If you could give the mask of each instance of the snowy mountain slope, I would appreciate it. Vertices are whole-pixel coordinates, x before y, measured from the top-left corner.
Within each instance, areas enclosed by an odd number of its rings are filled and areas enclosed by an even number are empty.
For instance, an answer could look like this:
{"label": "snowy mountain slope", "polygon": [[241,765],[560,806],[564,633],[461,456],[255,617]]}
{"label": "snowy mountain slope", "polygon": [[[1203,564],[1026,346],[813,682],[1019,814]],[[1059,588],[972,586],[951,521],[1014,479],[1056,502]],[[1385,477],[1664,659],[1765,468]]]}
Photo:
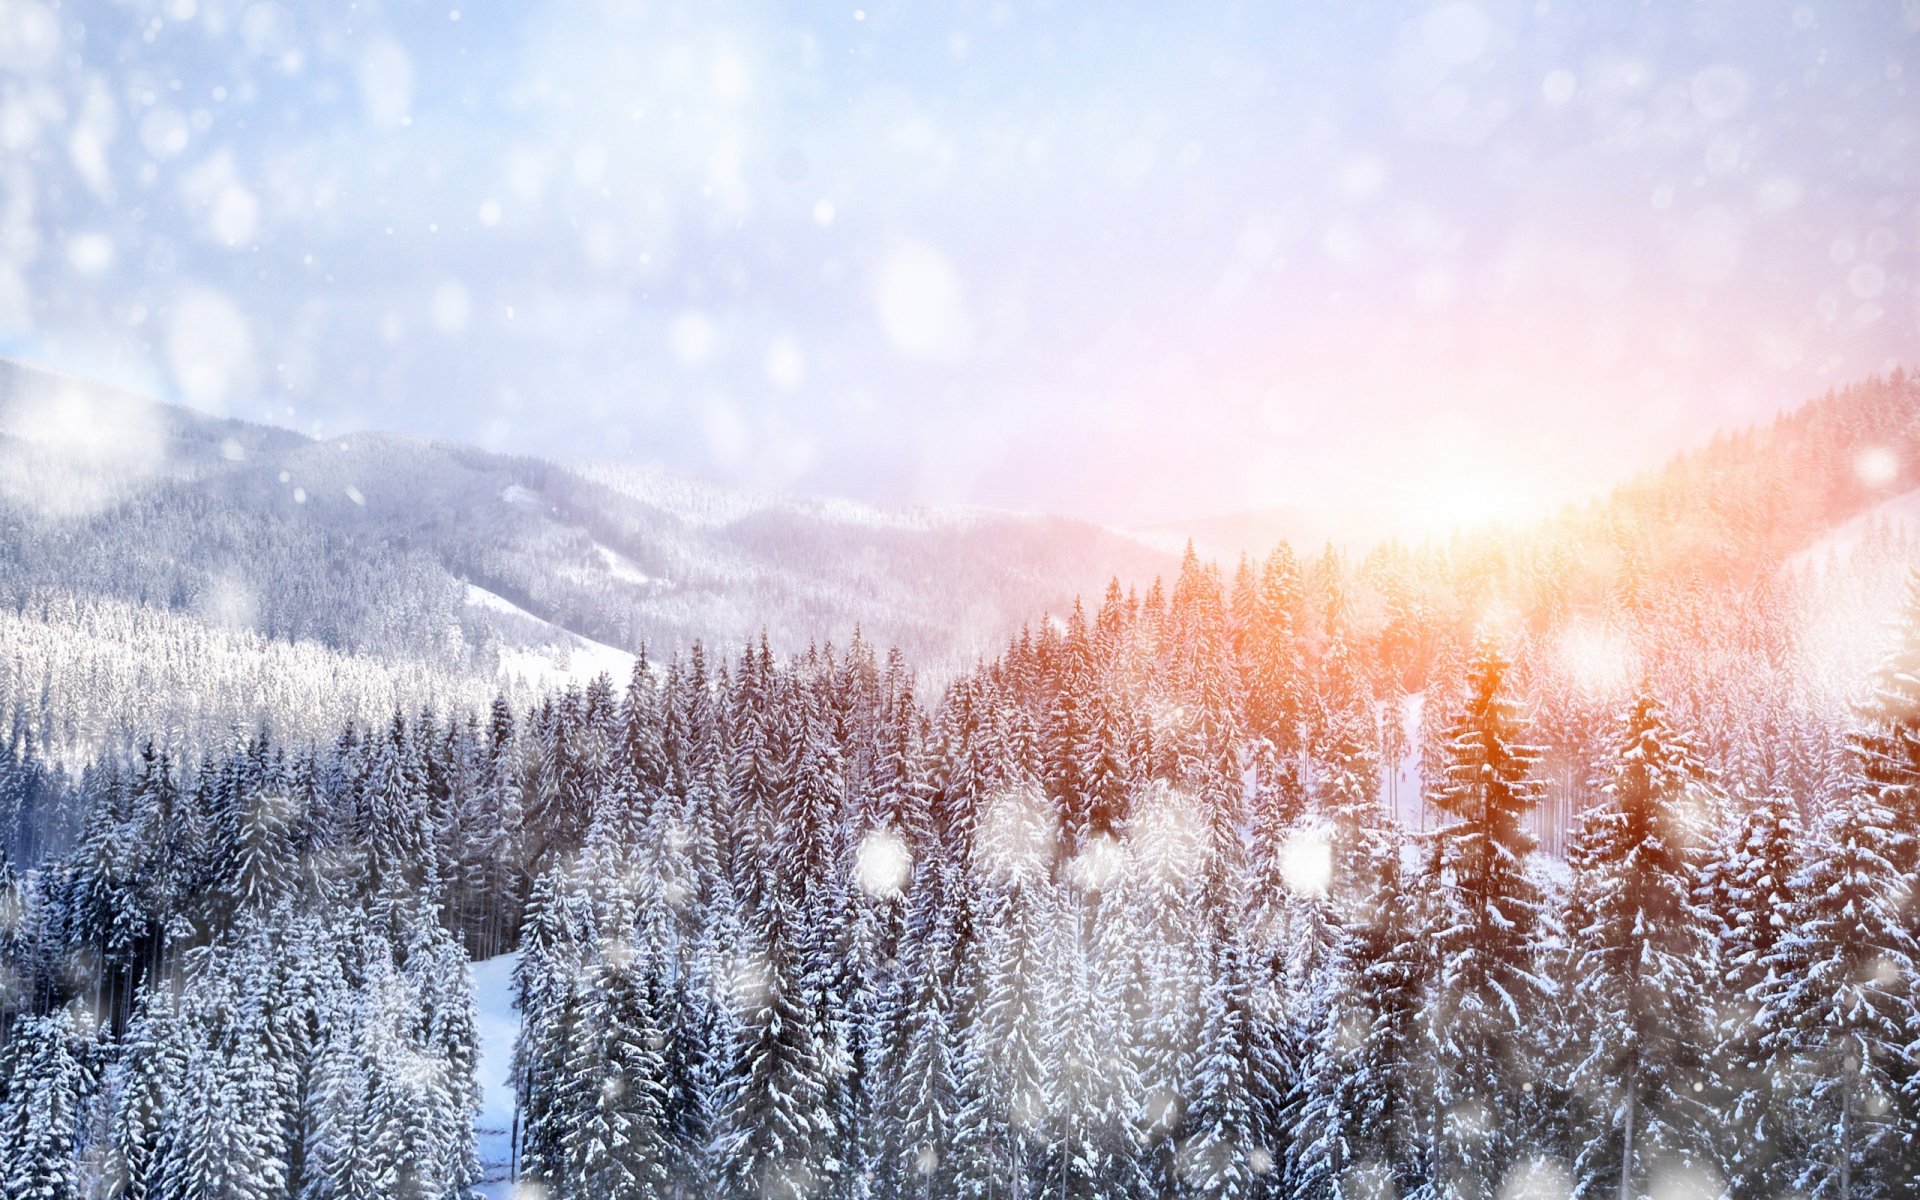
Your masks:
{"label": "snowy mountain slope", "polygon": [[503,618],[502,627],[522,636],[500,648],[498,673],[502,679],[523,683],[537,690],[550,690],[567,682],[585,682],[603,673],[619,681],[630,675],[636,662],[635,654],[573,634],[536,616],[505,599],[476,585],[467,585],[466,602]]}
{"label": "snowy mountain slope", "polygon": [[1818,567],[1847,561],[1863,546],[1880,539],[1911,540],[1920,530],[1920,489],[1892,496],[1831,529],[1793,556],[1791,564]]}
{"label": "snowy mountain slope", "polygon": [[588,461],[571,466],[578,475],[674,515],[690,525],[719,529],[761,513],[776,510],[799,514],[825,522],[856,526],[915,529],[962,528],[994,515],[991,511],[962,507],[932,508],[886,508],[844,498],[792,495],[730,488],[654,466]]}
{"label": "snowy mountain slope", "polygon": [[[906,510],[729,489],[644,468],[576,467],[384,432],[315,440],[291,431],[207,416],[0,360],[0,598],[11,604],[48,590],[131,601],[283,638],[396,659],[420,659],[483,674],[594,644],[617,655],[703,640],[730,649],[764,632],[781,651],[853,636],[900,647],[922,668],[940,671],[996,649],[1037,613],[1063,610],[1116,575],[1133,582],[1171,571],[1171,557],[1129,536],[1079,521],[978,510]],[[503,604],[469,604],[476,587]]]}

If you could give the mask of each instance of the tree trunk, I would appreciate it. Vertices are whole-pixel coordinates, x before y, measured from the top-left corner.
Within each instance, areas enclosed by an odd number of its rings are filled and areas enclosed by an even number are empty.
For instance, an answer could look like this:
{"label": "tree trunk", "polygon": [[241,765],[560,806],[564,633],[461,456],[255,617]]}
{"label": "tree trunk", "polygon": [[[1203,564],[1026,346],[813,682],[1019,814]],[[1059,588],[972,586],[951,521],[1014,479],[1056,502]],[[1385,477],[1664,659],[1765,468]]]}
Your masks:
{"label": "tree trunk", "polygon": [[1841,1093],[1841,1105],[1838,1146],[1838,1179],[1839,1183],[1838,1200],[1850,1200],[1851,1168],[1851,1142],[1852,1088],[1854,1064],[1847,1062],[1842,1064],[1846,1072]]}
{"label": "tree trunk", "polygon": [[1623,1151],[1619,1200],[1632,1200],[1632,1181],[1634,1176],[1635,1154],[1634,1142],[1637,1101],[1637,1080],[1630,1080],[1628,1087],[1623,1135]]}

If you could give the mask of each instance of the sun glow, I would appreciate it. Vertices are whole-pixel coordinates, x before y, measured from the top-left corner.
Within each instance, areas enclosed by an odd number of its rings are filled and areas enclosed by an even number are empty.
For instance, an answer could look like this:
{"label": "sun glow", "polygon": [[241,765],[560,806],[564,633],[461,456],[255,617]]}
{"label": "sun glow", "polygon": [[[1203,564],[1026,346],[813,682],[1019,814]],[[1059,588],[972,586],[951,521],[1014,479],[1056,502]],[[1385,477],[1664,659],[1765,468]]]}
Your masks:
{"label": "sun glow", "polygon": [[1514,472],[1510,465],[1479,467],[1469,466],[1404,481],[1393,498],[1401,513],[1399,524],[1407,535],[1425,538],[1444,538],[1457,533],[1499,524],[1514,525],[1538,520],[1552,508],[1551,490],[1545,482],[1537,486]]}
{"label": "sun glow", "polygon": [[1428,517],[1444,529],[1449,530],[1515,519],[1527,514],[1533,507],[1522,498],[1516,490],[1504,486],[1497,481],[1477,481],[1458,485],[1436,492],[1432,497]]}

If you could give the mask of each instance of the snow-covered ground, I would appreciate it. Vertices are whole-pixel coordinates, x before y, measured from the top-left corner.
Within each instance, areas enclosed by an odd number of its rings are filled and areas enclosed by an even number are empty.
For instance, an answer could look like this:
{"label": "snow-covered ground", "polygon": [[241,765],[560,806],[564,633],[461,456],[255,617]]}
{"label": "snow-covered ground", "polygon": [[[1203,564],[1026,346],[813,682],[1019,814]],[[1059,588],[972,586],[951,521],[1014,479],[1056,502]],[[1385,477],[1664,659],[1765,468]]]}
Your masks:
{"label": "snow-covered ground", "polygon": [[627,557],[608,547],[595,543],[595,550],[612,576],[618,580],[639,585],[649,585],[665,582],[656,580],[643,571]]}
{"label": "snow-covered ground", "polygon": [[625,681],[631,673],[636,659],[633,654],[609,645],[578,636],[547,621],[487,589],[468,583],[466,587],[466,604],[513,617],[545,635],[541,644],[501,647],[499,673],[503,679],[520,679],[538,687],[551,687],[570,682],[584,682],[606,672],[617,684]]}
{"label": "snow-covered ground", "polygon": [[1789,560],[1792,566],[1810,565],[1816,568],[1847,561],[1863,541],[1876,530],[1912,531],[1920,527],[1920,489],[1897,495],[1870,508],[1828,531],[1825,535],[1800,551]]}
{"label": "snow-covered ground", "polygon": [[511,1074],[514,1045],[519,1029],[519,1017],[514,1007],[512,979],[518,953],[511,953],[473,964],[479,1057],[476,1074],[481,1090],[481,1107],[475,1130],[483,1173],[482,1194],[492,1200],[505,1200],[513,1191],[508,1180],[514,1107],[514,1091]]}

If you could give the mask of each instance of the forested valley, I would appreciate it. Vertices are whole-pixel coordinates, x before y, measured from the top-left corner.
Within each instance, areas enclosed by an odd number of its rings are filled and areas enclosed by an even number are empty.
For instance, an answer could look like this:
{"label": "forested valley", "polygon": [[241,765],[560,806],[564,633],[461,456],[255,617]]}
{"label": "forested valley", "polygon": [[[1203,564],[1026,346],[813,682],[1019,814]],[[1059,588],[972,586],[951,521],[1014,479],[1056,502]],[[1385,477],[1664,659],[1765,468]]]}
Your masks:
{"label": "forested valley", "polygon": [[[1900,1197],[1920,1181],[1920,607],[1911,534],[1872,508],[1912,484],[1913,379],[1896,373],[1716,446],[1548,524],[1352,556],[1285,547],[1224,570],[1190,553],[1170,580],[1124,583],[1018,632],[998,655],[935,685],[851,629],[838,645],[652,648],[629,675],[476,706],[454,697],[297,738],[257,724],[113,732],[82,765],[44,752],[54,712],[89,680],[8,675],[0,802],[0,1194],[37,1200],[454,1197],[1021,1200],[1042,1197]],[[507,1080],[483,1077],[473,965],[510,962],[519,1032]],[[1862,484],[1852,466],[1866,447],[1895,447],[1896,479]],[[507,1129],[481,1121],[481,1089],[508,1082],[515,1096]]]}

